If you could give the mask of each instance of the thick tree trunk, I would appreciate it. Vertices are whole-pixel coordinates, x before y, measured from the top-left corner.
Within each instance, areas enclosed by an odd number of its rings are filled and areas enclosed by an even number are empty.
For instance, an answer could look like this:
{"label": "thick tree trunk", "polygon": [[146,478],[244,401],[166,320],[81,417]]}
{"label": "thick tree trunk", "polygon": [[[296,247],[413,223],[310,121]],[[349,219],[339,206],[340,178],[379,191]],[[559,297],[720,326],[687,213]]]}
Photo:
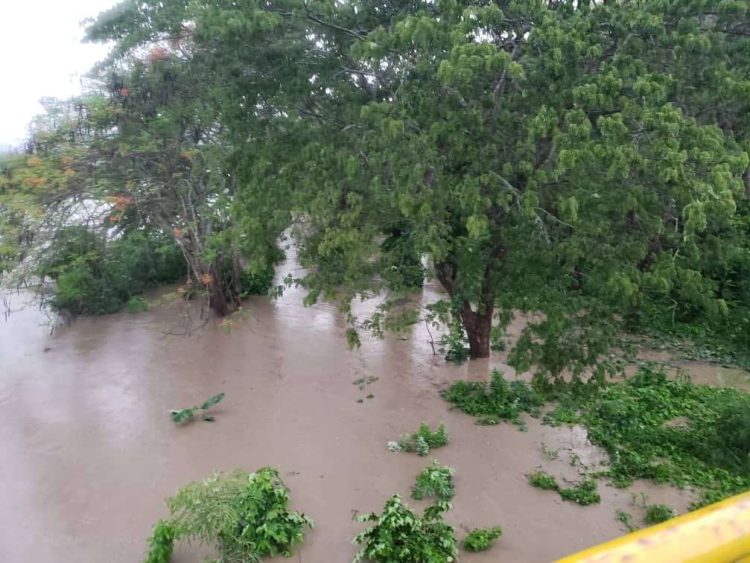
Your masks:
{"label": "thick tree trunk", "polygon": [[[484,280],[481,301],[477,304],[476,311],[472,309],[471,304],[465,300],[461,306],[460,316],[469,341],[470,357],[473,359],[490,357],[490,339],[494,309],[494,295],[489,287],[489,282]],[[448,263],[435,264],[436,276],[451,297],[455,296],[455,274],[453,266]]]}
{"label": "thick tree trunk", "polygon": [[494,307],[491,302],[481,304],[475,313],[467,302],[462,308],[461,317],[469,341],[470,357],[473,359],[490,357],[490,340]]}

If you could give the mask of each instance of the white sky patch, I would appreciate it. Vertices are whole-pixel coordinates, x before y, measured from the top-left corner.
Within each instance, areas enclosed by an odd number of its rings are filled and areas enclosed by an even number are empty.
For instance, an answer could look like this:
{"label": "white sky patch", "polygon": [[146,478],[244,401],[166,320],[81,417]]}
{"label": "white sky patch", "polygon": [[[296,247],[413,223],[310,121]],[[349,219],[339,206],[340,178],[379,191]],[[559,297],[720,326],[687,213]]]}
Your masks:
{"label": "white sky patch", "polygon": [[42,97],[66,98],[81,92],[81,79],[99,59],[103,59],[108,50],[104,45],[82,43],[83,33],[82,20],[92,17],[116,4],[117,0],[16,0],[2,2],[2,12],[0,16],[0,67],[3,79],[0,88],[0,150],[22,143],[26,136],[28,124],[34,116],[43,111],[38,102]]}

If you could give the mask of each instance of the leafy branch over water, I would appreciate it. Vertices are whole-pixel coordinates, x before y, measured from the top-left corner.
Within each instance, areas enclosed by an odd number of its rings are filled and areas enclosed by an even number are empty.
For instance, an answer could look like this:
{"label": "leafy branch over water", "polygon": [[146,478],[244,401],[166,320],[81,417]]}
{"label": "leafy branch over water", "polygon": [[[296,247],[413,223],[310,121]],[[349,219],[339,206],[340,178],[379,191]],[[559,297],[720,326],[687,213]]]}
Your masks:
{"label": "leafy branch over water", "polygon": [[198,412],[202,413],[201,417],[203,421],[212,422],[215,420],[214,416],[206,412],[224,399],[225,394],[223,392],[209,398],[199,406],[184,409],[172,410],[170,412],[173,422],[179,425],[185,424],[193,419]]}

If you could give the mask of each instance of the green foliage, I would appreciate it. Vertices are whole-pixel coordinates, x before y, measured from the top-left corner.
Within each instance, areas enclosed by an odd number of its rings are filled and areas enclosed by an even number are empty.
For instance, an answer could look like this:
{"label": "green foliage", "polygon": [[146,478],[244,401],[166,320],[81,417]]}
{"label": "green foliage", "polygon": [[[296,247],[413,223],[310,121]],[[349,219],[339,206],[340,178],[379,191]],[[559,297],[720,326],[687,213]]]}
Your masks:
{"label": "green foliage", "polygon": [[148,310],[148,302],[140,296],[130,297],[126,305],[127,312],[133,314],[144,312]]}
{"label": "green foliage", "polygon": [[673,509],[666,505],[660,504],[647,505],[644,521],[647,525],[654,525],[668,520],[674,517],[675,513]]}
{"label": "green foliage", "polygon": [[574,487],[564,488],[560,488],[559,492],[562,499],[574,502],[580,505],[585,506],[593,504],[598,504],[601,500],[600,496],[597,491],[596,481],[592,479],[586,479]]}
{"label": "green foliage", "polygon": [[453,481],[454,469],[440,464],[434,459],[431,464],[418,474],[415,485],[412,488],[411,495],[413,499],[420,500],[426,498],[433,497],[441,501],[448,501],[452,499],[455,493],[455,486]]}
{"label": "green foliage", "polygon": [[223,392],[211,397],[199,406],[183,409],[170,410],[170,414],[172,419],[176,424],[181,425],[191,421],[197,413],[201,413],[202,420],[208,422],[212,422],[216,419],[207,411],[224,399],[225,394]]}
{"label": "green foliage", "polygon": [[313,521],[303,514],[288,510],[289,494],[275,469],[265,467],[251,474],[240,471],[229,474],[217,474],[202,482],[192,483],[180,489],[176,495],[167,501],[171,515],[170,525],[180,539],[195,540],[215,547],[220,552],[220,560],[230,562],[255,561],[278,555],[290,556],[293,548],[303,541],[305,527],[313,528]]}
{"label": "green foliage", "polygon": [[149,550],[144,563],[170,563],[177,534],[174,526],[169,522],[160,519],[154,527],[152,534],[149,540]]}
{"label": "green foliage", "polygon": [[626,486],[636,479],[649,479],[678,486],[693,486],[704,490],[703,503],[713,502],[750,488],[750,479],[747,469],[748,444],[746,440],[750,397],[739,391],[696,385],[683,378],[669,379],[663,371],[653,366],[644,366],[633,377],[625,381],[604,386],[592,393],[565,396],[564,404],[576,406],[565,411],[552,411],[566,413],[565,421],[584,425],[592,442],[606,450],[610,457],[610,466],[606,474],[616,485]]}
{"label": "green foliage", "polygon": [[559,490],[559,486],[555,478],[551,475],[543,471],[537,471],[527,475],[527,480],[531,486],[545,490],[552,490],[557,491]]}
{"label": "green foliage", "polygon": [[449,388],[441,393],[444,399],[460,410],[468,414],[479,417],[486,424],[492,424],[499,420],[519,421],[519,417],[522,412],[527,412],[535,416],[539,414],[539,408],[544,402],[543,397],[532,389],[527,383],[517,380],[509,382],[496,370],[492,372],[490,382],[474,382],[458,381]]}
{"label": "green foliage", "polygon": [[447,433],[444,425],[440,424],[434,432],[433,432],[428,424],[422,423],[417,431],[413,433],[402,435],[397,442],[389,442],[388,446],[391,451],[399,451],[414,452],[421,456],[425,456],[433,449],[447,445],[448,441]]}
{"label": "green foliage", "polygon": [[83,227],[66,227],[58,232],[38,269],[39,275],[56,281],[48,302],[55,310],[62,310],[75,314],[105,314],[115,312],[126,306],[129,312],[137,312],[143,309],[145,302],[136,295],[155,285],[173,282],[184,277],[186,272],[184,260],[177,246],[160,234],[139,231],[127,233],[117,239],[108,241],[105,237]]}
{"label": "green foliage", "polygon": [[472,530],[464,539],[462,543],[465,550],[472,552],[476,552],[488,550],[494,541],[502,535],[502,531],[500,527],[492,527],[494,528],[478,529]]}
{"label": "green foliage", "polygon": [[452,508],[449,503],[439,501],[426,509],[422,517],[417,516],[402,500],[399,495],[395,495],[387,500],[382,514],[373,513],[359,517],[359,522],[373,522],[372,526],[356,536],[354,542],[362,546],[354,561],[370,561],[376,563],[449,563],[457,560],[457,551],[455,534],[453,528],[443,521],[443,513]]}
{"label": "green foliage", "polygon": [[576,486],[570,487],[561,487],[553,476],[543,471],[536,471],[527,475],[527,480],[531,486],[545,490],[553,490],[559,492],[561,499],[575,502],[583,506],[599,503],[601,499],[597,491],[596,481],[587,478]]}
{"label": "green foliage", "polygon": [[627,512],[618,510],[616,513],[617,520],[623,524],[629,532],[633,532],[639,528],[633,523],[632,515]]}

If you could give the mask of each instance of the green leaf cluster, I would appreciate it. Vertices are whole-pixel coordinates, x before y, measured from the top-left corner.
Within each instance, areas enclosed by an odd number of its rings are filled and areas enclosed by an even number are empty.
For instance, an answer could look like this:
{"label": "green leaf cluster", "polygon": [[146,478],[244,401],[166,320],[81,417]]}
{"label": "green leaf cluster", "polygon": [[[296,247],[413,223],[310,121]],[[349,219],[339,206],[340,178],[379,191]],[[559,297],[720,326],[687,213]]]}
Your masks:
{"label": "green leaf cluster", "polygon": [[457,560],[457,550],[455,534],[453,528],[443,521],[443,513],[452,508],[449,503],[440,501],[426,509],[421,517],[417,515],[405,504],[400,496],[396,494],[388,499],[381,514],[370,514],[359,517],[359,521],[372,523],[371,527],[358,534],[354,541],[362,546],[354,561],[370,561],[380,563],[449,563]]}
{"label": "green leaf cluster", "polygon": [[155,563],[169,560],[164,558],[169,555],[173,542],[177,540],[196,540],[216,548],[220,555],[220,561],[258,561],[265,557],[272,557],[278,555],[290,556],[294,547],[303,541],[305,528],[313,527],[313,521],[303,514],[288,510],[289,494],[275,469],[263,468],[254,473],[238,471],[230,474],[217,474],[202,482],[192,483],[180,489],[176,495],[167,501],[172,516],[168,521],[157,524],[150,543],[150,551],[146,561]]}
{"label": "green leaf cluster", "polygon": [[569,487],[561,487],[553,476],[543,471],[537,471],[527,475],[527,479],[530,485],[543,490],[553,490],[558,492],[563,500],[574,502],[580,505],[585,506],[592,504],[598,504],[601,500],[600,496],[597,491],[597,485],[595,480],[587,478],[575,486]]}
{"label": "green leaf cluster", "polygon": [[427,423],[422,423],[417,431],[410,434],[402,435],[397,442],[389,442],[389,448],[395,451],[399,451],[414,452],[421,456],[426,456],[433,449],[447,445],[448,441],[448,436],[444,425],[440,424],[434,432]]}
{"label": "green leaf cluster", "polygon": [[463,540],[462,544],[465,550],[472,552],[476,552],[488,550],[492,545],[493,542],[502,535],[502,531],[500,527],[495,527],[491,528],[477,529],[471,531]]}
{"label": "green leaf cluster", "polygon": [[201,413],[202,420],[208,422],[212,422],[216,419],[207,411],[224,399],[225,395],[222,391],[222,393],[212,396],[199,406],[192,407],[184,409],[177,409],[169,411],[173,422],[179,425],[185,424],[193,419],[196,414]]}
{"label": "green leaf cluster", "polygon": [[461,381],[456,382],[441,393],[444,399],[460,410],[470,415],[479,417],[482,424],[495,424],[502,419],[518,423],[521,412],[526,412],[536,416],[540,413],[540,408],[544,403],[544,398],[526,383],[519,380],[507,381],[499,371],[493,370],[489,382]]}
{"label": "green leaf cluster", "polygon": [[440,464],[435,459],[433,462],[417,475],[416,482],[412,488],[411,495],[413,499],[420,500],[426,498],[433,497],[440,501],[448,501],[452,499],[455,493],[455,486],[453,481],[454,469]]}

